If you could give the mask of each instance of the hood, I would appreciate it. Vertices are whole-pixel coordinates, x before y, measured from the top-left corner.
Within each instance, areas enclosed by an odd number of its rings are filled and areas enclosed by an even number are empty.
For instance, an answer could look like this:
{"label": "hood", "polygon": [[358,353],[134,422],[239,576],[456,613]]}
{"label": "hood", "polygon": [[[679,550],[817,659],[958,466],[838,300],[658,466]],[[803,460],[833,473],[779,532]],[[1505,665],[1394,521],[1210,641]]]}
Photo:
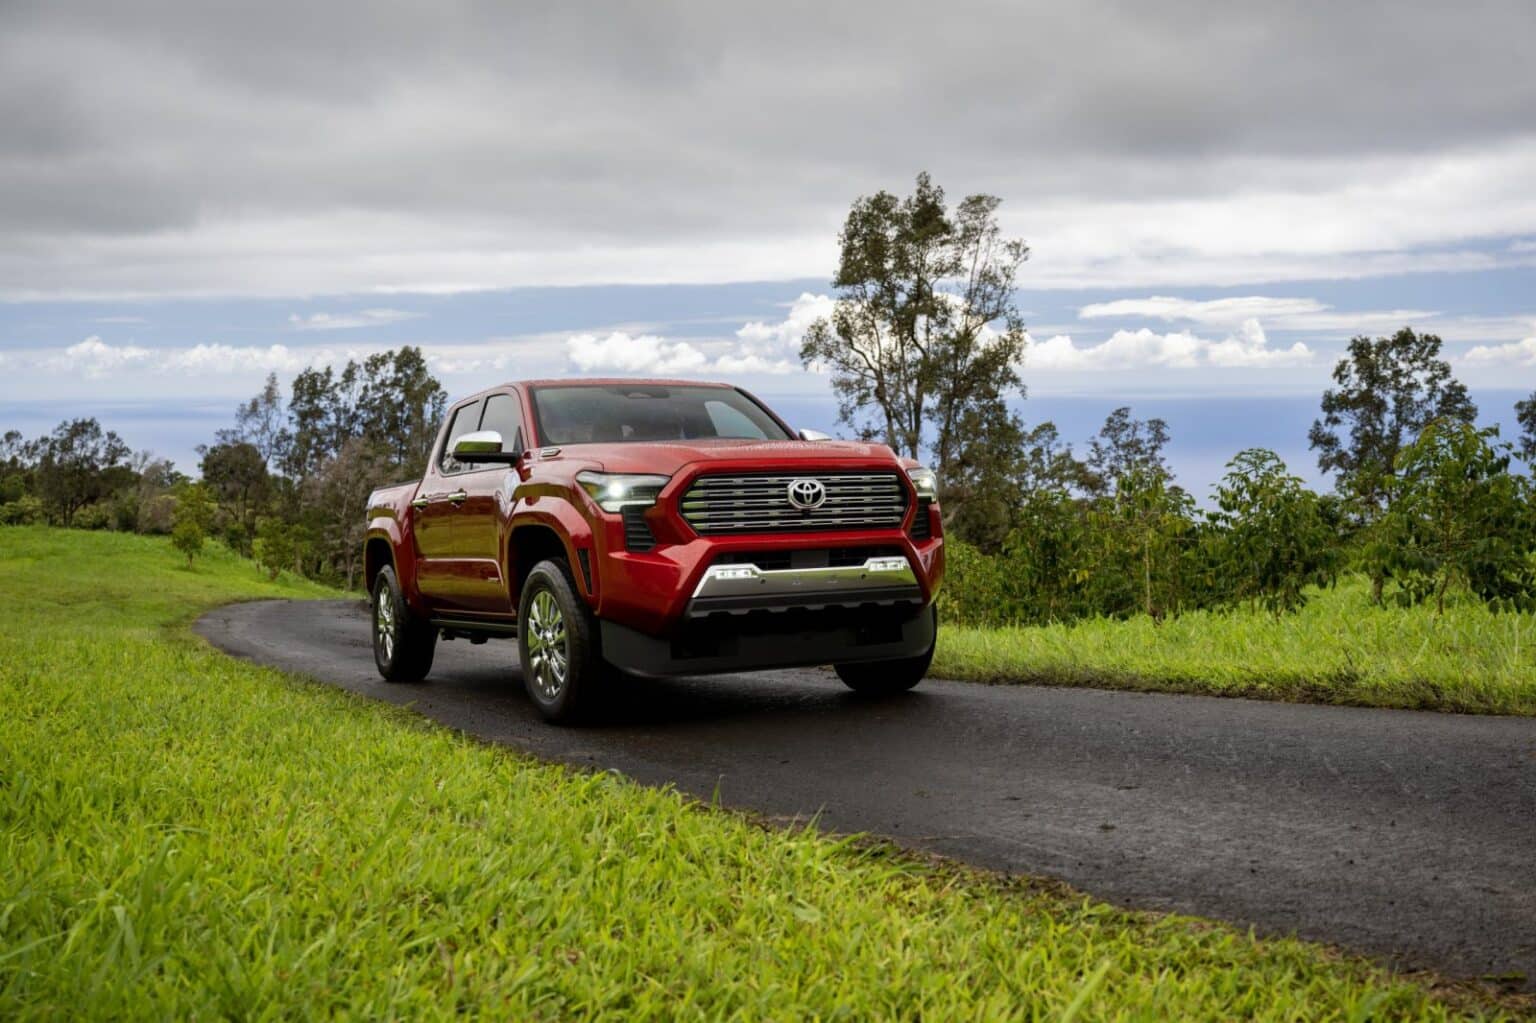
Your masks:
{"label": "hood", "polygon": [[765,441],[720,439],[668,442],[597,443],[564,445],[557,457],[599,463],[605,472],[674,474],[691,463],[761,461],[765,469],[834,463],[845,460],[867,464],[873,461],[898,466],[905,464],[886,445],[844,441],[803,441],[799,440]]}

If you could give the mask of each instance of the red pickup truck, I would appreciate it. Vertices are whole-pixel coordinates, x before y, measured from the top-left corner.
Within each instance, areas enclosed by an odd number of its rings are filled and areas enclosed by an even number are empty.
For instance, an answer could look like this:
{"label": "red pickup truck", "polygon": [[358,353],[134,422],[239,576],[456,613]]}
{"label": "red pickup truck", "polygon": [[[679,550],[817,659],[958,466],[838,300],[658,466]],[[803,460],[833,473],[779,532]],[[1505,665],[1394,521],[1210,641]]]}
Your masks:
{"label": "red pickup truck", "polygon": [[831,662],[844,683],[861,692],[890,693],[917,685],[931,661],[936,635],[933,601],[945,568],[934,474],[882,445],[833,441],[809,431],[796,432],[752,395],[732,386],[683,381],[603,379],[530,381],[496,386],[451,406],[422,481],[376,490],[369,499],[365,562],[373,609],[373,644],[378,670],[389,681],[417,681],[428,675],[439,636],[478,643],[494,637],[515,638],[528,695],[547,720],[572,721],[593,705],[606,679],[624,672],[649,676],[716,673]]}

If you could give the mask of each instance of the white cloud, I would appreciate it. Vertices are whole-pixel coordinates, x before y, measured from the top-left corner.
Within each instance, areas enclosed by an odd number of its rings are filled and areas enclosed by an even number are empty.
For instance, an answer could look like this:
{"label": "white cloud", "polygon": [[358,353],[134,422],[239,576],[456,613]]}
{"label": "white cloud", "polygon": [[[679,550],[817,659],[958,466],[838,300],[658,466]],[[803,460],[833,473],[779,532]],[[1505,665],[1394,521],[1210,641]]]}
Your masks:
{"label": "white cloud", "polygon": [[1139,299],[1123,299],[1086,305],[1078,310],[1081,319],[1138,317],[1159,319],[1168,322],[1179,320],[1208,324],[1233,324],[1257,317],[1277,317],[1320,312],[1330,307],[1314,299],[1249,296],[1202,301],[1169,296],[1153,296]]}
{"label": "white cloud", "polygon": [[687,342],[671,342],[653,335],[633,336],[620,330],[601,338],[593,334],[579,334],[567,339],[567,353],[571,362],[583,372],[607,371],[663,375],[696,373],[708,366],[708,359],[699,349]]}
{"label": "white cloud", "polygon": [[116,346],[102,341],[100,337],[93,335],[46,360],[48,368],[60,372],[78,372],[90,377],[100,377],[110,373],[146,363],[154,354],[151,350],[133,345]]}
{"label": "white cloud", "polygon": [[742,373],[790,373],[800,369],[799,351],[803,335],[816,320],[831,316],[836,302],[829,296],[804,292],[791,303],[789,314],[784,320],[772,324],[762,321],[753,321],[745,324],[735,332],[740,347],[738,352],[722,356],[716,360],[716,366],[721,372]]}
{"label": "white cloud", "polygon": [[1472,366],[1536,366],[1536,335],[1516,342],[1493,346],[1479,345],[1468,350],[1460,361]]}
{"label": "white cloud", "polygon": [[321,312],[305,317],[295,314],[290,315],[289,321],[295,330],[312,331],[342,330],[384,326],[421,317],[424,314],[387,308],[374,308],[349,313],[335,314]]}
{"label": "white cloud", "polygon": [[1236,327],[1250,320],[1261,319],[1270,323],[1272,329],[1295,330],[1364,332],[1391,329],[1437,317],[1435,311],[1412,309],[1340,311],[1313,298],[1252,295],[1211,300],[1196,300],[1178,297],[1157,295],[1144,298],[1129,298],[1085,305],[1078,310],[1081,319],[1120,318],[1154,318],[1166,322],[1183,321],[1213,326]]}
{"label": "white cloud", "polygon": [[835,302],[831,297],[806,292],[789,304],[787,317],[778,322],[750,321],[736,330],[734,342],[705,342],[669,341],[655,335],[635,335],[625,331],[613,331],[603,338],[591,333],[571,336],[566,344],[569,361],[582,372],[607,371],[641,373],[696,375],[706,372],[726,376],[750,374],[761,375],[782,375],[800,371],[799,351],[802,335],[817,319],[831,314]]}
{"label": "white cloud", "polygon": [[1260,324],[1255,318],[1244,322],[1237,331],[1220,341],[1206,340],[1186,331],[1161,334],[1147,328],[1117,331],[1103,342],[1079,347],[1069,335],[1056,335],[1043,341],[1032,341],[1024,358],[1030,369],[1050,371],[1095,371],[1161,368],[1168,369],[1190,369],[1206,366],[1229,368],[1275,367],[1304,365],[1313,361],[1313,352],[1300,341],[1285,349],[1271,348]]}
{"label": "white cloud", "polygon": [[189,349],[164,353],[157,362],[157,369],[196,375],[235,374],[258,370],[262,372],[279,371],[290,372],[300,370],[313,363],[330,361],[331,353],[325,350],[298,353],[278,343],[268,346],[237,346],[216,343],[197,345]]}

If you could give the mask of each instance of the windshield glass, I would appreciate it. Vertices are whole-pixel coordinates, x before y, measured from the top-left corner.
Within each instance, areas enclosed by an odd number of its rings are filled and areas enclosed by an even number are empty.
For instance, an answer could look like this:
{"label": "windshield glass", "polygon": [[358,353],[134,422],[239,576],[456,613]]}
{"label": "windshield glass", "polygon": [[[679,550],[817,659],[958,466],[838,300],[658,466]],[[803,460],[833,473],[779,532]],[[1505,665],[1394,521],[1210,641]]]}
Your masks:
{"label": "windshield glass", "polygon": [[531,391],[542,445],[712,439],[790,440],[790,436],[765,410],[739,390],[718,387],[631,385],[599,386],[539,386]]}

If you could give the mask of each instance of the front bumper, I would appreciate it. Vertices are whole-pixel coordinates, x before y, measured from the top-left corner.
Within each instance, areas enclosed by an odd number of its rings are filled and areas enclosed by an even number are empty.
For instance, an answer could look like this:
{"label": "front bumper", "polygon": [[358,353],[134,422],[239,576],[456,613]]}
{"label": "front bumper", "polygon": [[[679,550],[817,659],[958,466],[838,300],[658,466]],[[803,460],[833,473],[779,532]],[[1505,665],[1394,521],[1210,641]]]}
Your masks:
{"label": "front bumper", "polygon": [[899,659],[922,656],[932,649],[936,638],[936,610],[931,604],[925,607],[796,609],[772,615],[751,614],[723,621],[719,619],[696,622],[668,636],[652,636],[608,619],[599,622],[604,660],[630,673],[654,677],[751,671],[826,664]]}

